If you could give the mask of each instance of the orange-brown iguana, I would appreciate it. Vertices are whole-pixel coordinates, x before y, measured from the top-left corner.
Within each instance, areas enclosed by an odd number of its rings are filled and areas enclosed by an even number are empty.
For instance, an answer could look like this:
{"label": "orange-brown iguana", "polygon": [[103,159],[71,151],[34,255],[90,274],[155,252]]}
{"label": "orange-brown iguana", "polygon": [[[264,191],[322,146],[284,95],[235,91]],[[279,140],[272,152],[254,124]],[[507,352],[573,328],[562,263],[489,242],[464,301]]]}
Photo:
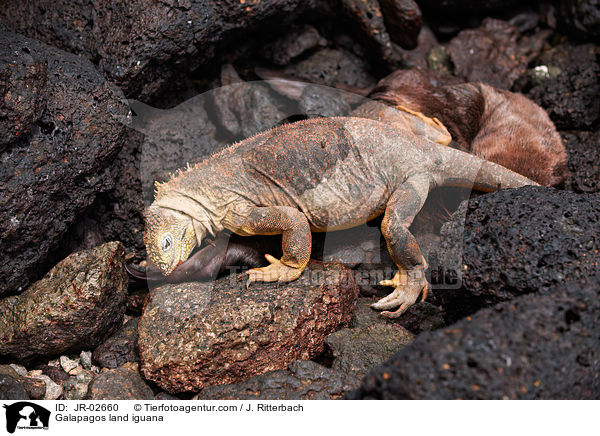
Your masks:
{"label": "orange-brown iguana", "polygon": [[395,287],[393,292],[371,306],[383,310],[398,308],[395,312],[382,312],[386,316],[397,317],[416,301],[420,294],[427,295],[428,284],[424,274],[427,264],[409,227],[425,201],[430,190],[438,186],[463,186],[485,191],[522,186],[536,183],[503,167],[463,152],[429,141],[398,125],[360,118],[340,118],[311,119],[281,126],[234,144],[196,165],[179,172],[166,183],[157,185],[156,199],[146,212],[145,242],[150,260],[166,275],[171,273],[207,235],[214,235],[226,229],[243,236],[282,234],[282,259],[266,255],[269,266],[248,270],[249,281],[291,281],[299,277],[309,261],[311,249],[311,231],[328,231],[354,227],[383,214],[381,229],[398,270],[392,280],[385,280],[380,284]]}

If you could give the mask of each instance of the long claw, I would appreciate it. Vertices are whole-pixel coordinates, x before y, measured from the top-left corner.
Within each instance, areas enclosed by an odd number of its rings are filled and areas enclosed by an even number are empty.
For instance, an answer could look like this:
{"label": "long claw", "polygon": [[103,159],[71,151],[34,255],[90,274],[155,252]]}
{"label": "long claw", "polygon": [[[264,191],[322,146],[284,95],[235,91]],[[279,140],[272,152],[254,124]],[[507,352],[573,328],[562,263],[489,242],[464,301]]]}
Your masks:
{"label": "long claw", "polygon": [[408,303],[403,303],[396,311],[390,312],[392,311],[387,311],[381,312],[381,315],[388,318],[393,319],[400,317],[406,310],[410,307]]}

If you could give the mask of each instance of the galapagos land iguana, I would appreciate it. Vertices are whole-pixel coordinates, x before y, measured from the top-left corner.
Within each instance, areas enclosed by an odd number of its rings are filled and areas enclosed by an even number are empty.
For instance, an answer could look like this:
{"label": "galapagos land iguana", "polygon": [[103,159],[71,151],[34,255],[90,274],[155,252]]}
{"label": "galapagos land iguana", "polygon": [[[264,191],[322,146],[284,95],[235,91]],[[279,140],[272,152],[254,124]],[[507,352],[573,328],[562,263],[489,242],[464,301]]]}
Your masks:
{"label": "galapagos land iguana", "polygon": [[422,295],[426,296],[428,285],[425,275],[427,264],[409,227],[424,203],[430,190],[439,186],[460,186],[489,192],[502,188],[513,188],[536,183],[503,167],[461,151],[429,141],[397,125],[362,118],[334,117],[310,119],[280,126],[239,142],[186,169],[178,171],[167,183],[157,184],[155,200],[146,211],[146,227],[144,238],[150,260],[167,276],[188,258],[194,247],[201,244],[204,238],[227,229],[242,236],[282,234],[282,259],[267,255],[269,266],[248,270],[249,281],[291,281],[299,277],[309,261],[311,249],[311,231],[330,231],[354,227],[383,214],[381,229],[398,271],[392,279],[381,281],[382,285],[394,287],[394,291],[371,306],[390,318],[399,316]]}

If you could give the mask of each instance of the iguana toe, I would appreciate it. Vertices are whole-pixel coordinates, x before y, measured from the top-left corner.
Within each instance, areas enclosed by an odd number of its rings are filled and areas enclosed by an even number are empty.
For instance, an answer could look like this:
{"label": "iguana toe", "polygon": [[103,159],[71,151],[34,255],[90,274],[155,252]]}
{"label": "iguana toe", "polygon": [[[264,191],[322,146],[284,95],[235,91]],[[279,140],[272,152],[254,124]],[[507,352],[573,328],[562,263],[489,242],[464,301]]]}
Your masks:
{"label": "iguana toe", "polygon": [[[371,307],[377,310],[385,310],[380,315],[390,318],[396,318],[403,314],[408,308],[416,302],[421,293],[423,296],[421,302],[425,300],[428,290],[428,283],[421,270],[418,274],[408,274],[405,272],[399,272],[390,280],[384,280],[379,283],[383,286],[392,286],[395,288],[393,292],[387,296],[372,304]],[[387,310],[398,307],[397,311],[391,312]]]}
{"label": "iguana toe", "polygon": [[274,257],[266,253],[265,257],[269,261],[270,265],[263,267],[251,269],[247,271],[249,277],[248,284],[255,281],[268,282],[272,282],[276,281],[281,282],[289,282],[295,280],[301,275],[304,268],[297,268],[286,265]]}

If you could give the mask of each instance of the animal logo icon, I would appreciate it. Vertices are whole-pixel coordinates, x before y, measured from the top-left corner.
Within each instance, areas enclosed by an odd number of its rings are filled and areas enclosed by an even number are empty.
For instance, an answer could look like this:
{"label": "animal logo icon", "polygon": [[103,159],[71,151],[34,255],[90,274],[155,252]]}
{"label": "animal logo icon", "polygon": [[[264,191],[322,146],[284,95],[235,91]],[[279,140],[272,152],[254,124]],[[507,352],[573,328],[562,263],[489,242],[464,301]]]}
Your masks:
{"label": "animal logo icon", "polygon": [[31,402],[22,401],[8,405],[4,405],[6,417],[6,428],[9,433],[14,433],[17,428],[34,429],[41,428],[46,429],[48,428],[51,412],[43,407]]}

